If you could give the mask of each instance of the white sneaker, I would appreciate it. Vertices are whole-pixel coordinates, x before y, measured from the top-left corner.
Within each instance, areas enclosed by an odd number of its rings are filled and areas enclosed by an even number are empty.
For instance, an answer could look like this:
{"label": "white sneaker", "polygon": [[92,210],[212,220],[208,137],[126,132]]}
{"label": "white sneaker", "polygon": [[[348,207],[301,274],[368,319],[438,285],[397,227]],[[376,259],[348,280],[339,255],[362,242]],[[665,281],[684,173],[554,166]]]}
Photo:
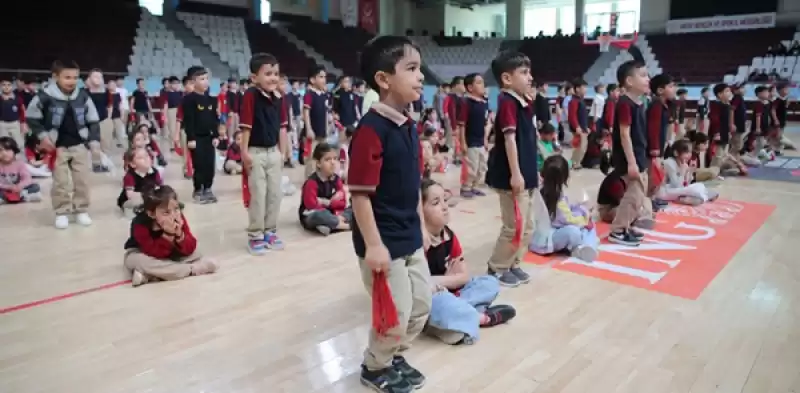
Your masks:
{"label": "white sneaker", "polygon": [[58,229],[64,229],[68,228],[69,224],[69,218],[65,215],[57,215],[55,221],[54,226]]}
{"label": "white sneaker", "polygon": [[78,213],[75,218],[77,223],[83,226],[88,226],[92,225],[92,220],[88,213]]}

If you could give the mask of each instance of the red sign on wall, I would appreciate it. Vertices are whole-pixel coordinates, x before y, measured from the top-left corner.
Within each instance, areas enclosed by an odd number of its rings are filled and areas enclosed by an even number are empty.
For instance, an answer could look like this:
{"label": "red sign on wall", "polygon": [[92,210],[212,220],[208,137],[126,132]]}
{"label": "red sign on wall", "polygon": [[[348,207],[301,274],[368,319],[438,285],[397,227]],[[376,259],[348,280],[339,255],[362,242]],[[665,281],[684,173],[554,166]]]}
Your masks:
{"label": "red sign on wall", "polygon": [[359,26],[365,30],[377,35],[379,28],[379,0],[359,0],[358,6],[359,16]]}

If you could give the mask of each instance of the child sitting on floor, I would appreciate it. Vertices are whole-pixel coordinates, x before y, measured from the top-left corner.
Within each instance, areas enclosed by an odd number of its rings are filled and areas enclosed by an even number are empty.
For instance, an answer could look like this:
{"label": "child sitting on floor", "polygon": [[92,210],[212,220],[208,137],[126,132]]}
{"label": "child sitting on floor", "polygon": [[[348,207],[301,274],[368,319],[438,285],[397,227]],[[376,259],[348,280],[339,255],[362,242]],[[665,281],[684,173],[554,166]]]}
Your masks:
{"label": "child sitting on floor", "polygon": [[429,178],[432,172],[440,167],[444,161],[443,155],[436,152],[436,146],[438,146],[438,137],[436,131],[432,129],[425,129],[420,139],[420,143],[422,150],[422,159],[421,166],[423,178]]}
{"label": "child sitting on floor", "polygon": [[170,186],[160,186],[143,192],[143,204],[132,221],[129,239],[125,242],[124,266],[132,272],[132,283],[134,287],[153,281],[161,280],[166,281],[178,280],[186,277],[214,273],[217,269],[216,262],[203,256],[196,251],[197,243],[181,210],[175,191]]}
{"label": "child sitting on floor", "polygon": [[123,188],[118,198],[117,205],[124,213],[131,212],[143,203],[142,192],[145,190],[152,189],[162,185],[163,182],[159,172],[152,167],[152,160],[148,152],[143,148],[135,148],[128,150],[125,154],[126,172],[123,178]]}
{"label": "child sitting on floor", "polygon": [[[627,188],[626,182],[622,179],[622,174],[615,170],[611,170],[603,180],[600,186],[597,197],[597,212],[600,220],[610,224],[615,219],[617,208]],[[638,219],[631,226],[644,229],[652,229],[655,224],[652,209],[652,204],[644,203],[640,211]],[[632,228],[628,230],[636,237],[643,237],[642,233]]]}
{"label": "child sitting on floor", "polygon": [[664,161],[664,168],[666,173],[665,180],[657,191],[655,196],[666,201],[671,201],[694,206],[699,205],[705,202],[715,200],[718,196],[718,192],[711,190],[707,190],[705,186],[701,183],[692,183],[693,172],[689,164],[692,159],[692,153],[690,143],[685,140],[680,140],[672,144],[671,148],[666,149],[671,156]]}
{"label": "child sitting on floor", "polygon": [[26,165],[22,160],[17,159],[20,150],[15,140],[9,136],[0,137],[0,205],[4,204],[26,202],[37,202],[41,201],[40,188],[38,184],[34,183]]}
{"label": "child sitting on floor", "polygon": [[350,230],[350,224],[353,218],[352,210],[347,207],[347,200],[342,180],[336,173],[336,167],[337,153],[333,147],[327,143],[321,142],[315,148],[313,155],[317,169],[305,182],[302,189],[301,200],[299,208],[299,216],[302,226],[308,230],[314,230],[326,236],[333,231],[343,231]]}
{"label": "child sitting on floor", "polygon": [[539,132],[539,138],[537,142],[538,153],[537,157],[538,167],[540,168],[543,166],[544,160],[553,155],[561,154],[561,148],[557,140],[557,136],[555,128],[552,124],[546,122]]}
{"label": "child sitting on floor", "polygon": [[551,230],[547,233],[549,228],[541,228],[537,224],[536,233],[532,238],[529,248],[532,252],[539,254],[550,254],[556,252],[567,251],[572,256],[587,262],[593,262],[598,252],[599,241],[590,211],[585,204],[571,204],[564,191],[569,179],[569,164],[565,158],[559,155],[554,155],[545,160],[542,170],[542,185],[540,193],[550,221]]}
{"label": "child sitting on floor", "polygon": [[38,138],[34,135],[30,135],[26,138],[25,145],[25,154],[27,161],[26,165],[31,176],[35,178],[48,178],[52,177],[52,168],[54,165],[54,154],[43,149]]}
{"label": "child sitting on floor", "polygon": [[[140,148],[146,150],[150,156],[155,168],[162,174],[167,163],[161,152],[159,147],[155,140],[150,137],[151,132],[148,124],[139,124],[129,136],[129,149],[136,149]],[[127,168],[128,164],[123,160],[123,167]]]}
{"label": "child sitting on floor", "polygon": [[348,151],[349,147],[355,127],[351,126],[346,127],[344,132],[340,134],[339,149],[339,160],[338,175],[342,178],[343,182],[346,182],[346,176],[348,171],[349,165],[349,156]]}
{"label": "child sitting on floor", "polygon": [[241,130],[234,133],[234,142],[228,146],[223,167],[226,174],[233,175],[238,175],[242,173],[243,168],[242,164],[241,145],[242,139]]}
{"label": "child sitting on floor", "polygon": [[693,153],[689,165],[693,172],[693,182],[702,182],[720,179],[720,168],[717,166],[712,166],[712,160],[711,155],[708,151],[709,143],[707,134],[693,131],[687,132],[687,136],[693,144]]}
{"label": "child sitting on floor", "polygon": [[427,178],[421,185],[422,192],[424,221],[431,240],[426,256],[431,275],[431,283],[433,292],[431,311],[425,332],[440,339],[447,344],[473,344],[479,337],[479,328],[495,326],[509,321],[517,315],[515,309],[507,305],[491,305],[498,295],[500,287],[497,279],[490,275],[470,276],[458,238],[448,226],[449,218],[449,211],[444,187]]}

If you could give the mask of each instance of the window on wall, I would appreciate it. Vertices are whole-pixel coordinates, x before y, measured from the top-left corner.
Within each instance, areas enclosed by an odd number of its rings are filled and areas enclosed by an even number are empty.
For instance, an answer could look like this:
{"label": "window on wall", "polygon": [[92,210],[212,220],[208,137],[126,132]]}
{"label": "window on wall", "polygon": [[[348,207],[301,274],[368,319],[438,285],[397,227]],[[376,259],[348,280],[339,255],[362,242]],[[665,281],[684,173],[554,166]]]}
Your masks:
{"label": "window on wall", "polygon": [[558,27],[557,14],[557,8],[526,8],[524,12],[524,36],[529,37],[533,37],[538,36],[539,32],[542,31],[544,35],[549,36],[554,35]]}
{"label": "window on wall", "polygon": [[139,0],[140,7],[147,9],[150,13],[157,16],[161,16],[163,13],[163,0]]}
{"label": "window on wall", "polygon": [[619,12],[618,25],[618,34],[630,34],[639,30],[641,0],[617,0],[615,11]]}
{"label": "window on wall", "polygon": [[566,6],[560,7],[560,14],[558,18],[558,28],[561,29],[563,35],[571,35],[575,32],[576,28],[575,11],[575,5],[571,6]]}
{"label": "window on wall", "polygon": [[260,19],[262,23],[269,23],[271,19],[271,4],[269,0],[261,0],[260,11]]}
{"label": "window on wall", "polygon": [[590,32],[595,30],[596,28],[600,27],[600,31],[606,32],[610,30],[610,14],[613,8],[612,3],[591,3],[584,6],[585,24],[583,28]]}

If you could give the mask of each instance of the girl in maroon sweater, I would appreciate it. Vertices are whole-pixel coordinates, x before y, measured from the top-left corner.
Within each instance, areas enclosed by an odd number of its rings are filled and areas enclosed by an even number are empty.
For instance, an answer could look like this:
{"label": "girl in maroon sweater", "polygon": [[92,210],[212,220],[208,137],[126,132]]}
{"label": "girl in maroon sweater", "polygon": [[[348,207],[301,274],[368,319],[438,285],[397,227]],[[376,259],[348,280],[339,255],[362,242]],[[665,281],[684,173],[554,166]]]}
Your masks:
{"label": "girl in maroon sweater", "polygon": [[166,281],[182,279],[191,275],[210,274],[217,270],[216,262],[197,253],[196,249],[197,243],[181,210],[175,191],[170,186],[161,186],[142,192],[144,204],[133,219],[131,225],[130,237],[125,244],[124,266],[132,272],[132,285],[135,287],[151,281]]}

